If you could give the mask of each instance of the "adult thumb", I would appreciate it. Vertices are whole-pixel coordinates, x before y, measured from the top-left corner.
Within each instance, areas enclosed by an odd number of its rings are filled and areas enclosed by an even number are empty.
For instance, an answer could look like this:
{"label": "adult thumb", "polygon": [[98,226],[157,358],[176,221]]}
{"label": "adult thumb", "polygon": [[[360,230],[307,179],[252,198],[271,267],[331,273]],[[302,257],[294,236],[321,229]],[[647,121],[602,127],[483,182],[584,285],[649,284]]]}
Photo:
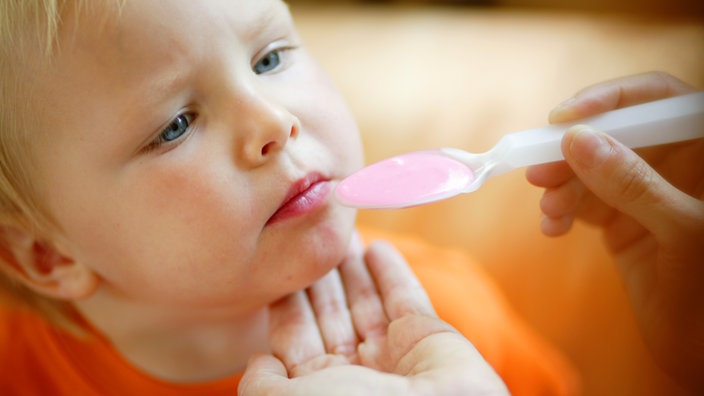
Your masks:
{"label": "adult thumb", "polygon": [[588,189],[607,204],[632,217],[652,232],[658,232],[671,223],[680,203],[691,198],[677,189],[664,179],[637,154],[611,137],[584,125],[576,125],[566,132],[562,142],[563,155],[574,171]]}

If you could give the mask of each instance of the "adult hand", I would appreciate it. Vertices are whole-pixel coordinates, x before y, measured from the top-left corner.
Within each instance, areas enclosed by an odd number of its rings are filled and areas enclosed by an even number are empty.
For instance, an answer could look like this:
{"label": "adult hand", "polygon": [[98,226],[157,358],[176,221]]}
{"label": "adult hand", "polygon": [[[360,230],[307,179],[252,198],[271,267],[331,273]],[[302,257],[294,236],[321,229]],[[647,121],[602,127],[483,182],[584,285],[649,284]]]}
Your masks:
{"label": "adult hand", "polygon": [[436,316],[427,296],[403,258],[388,244],[376,243],[364,254],[352,254],[339,268],[307,290],[287,297],[272,306],[270,312],[270,338],[273,355],[256,355],[250,361],[239,388],[240,395],[384,395],[508,395],[505,385],[467,339]]}
{"label": "adult hand", "polygon": [[[575,217],[602,228],[606,244],[614,258],[644,339],[655,359],[663,368],[686,385],[704,391],[704,378],[701,373],[704,362],[704,232],[704,139],[639,150],[640,156],[611,138],[586,126],[576,126],[568,130],[562,142],[562,151],[567,161],[528,168],[527,177],[530,182],[546,189],[540,205],[545,217],[541,228],[546,235],[560,235],[568,232]],[[664,73],[647,73],[595,85],[580,92],[551,113],[550,120],[554,123],[568,122],[606,111],[662,98],[688,93],[694,89]]]}

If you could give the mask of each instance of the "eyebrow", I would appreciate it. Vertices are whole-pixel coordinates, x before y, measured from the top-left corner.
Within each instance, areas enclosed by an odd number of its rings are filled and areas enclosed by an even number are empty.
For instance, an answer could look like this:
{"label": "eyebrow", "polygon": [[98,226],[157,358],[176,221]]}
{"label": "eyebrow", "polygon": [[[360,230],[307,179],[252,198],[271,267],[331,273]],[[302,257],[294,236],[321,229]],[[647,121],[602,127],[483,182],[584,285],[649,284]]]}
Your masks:
{"label": "eyebrow", "polygon": [[[269,10],[260,14],[254,21],[255,23],[249,24],[244,36],[245,40],[251,40],[264,34],[268,30],[272,27],[277,20],[281,20],[283,23],[283,17],[282,12],[278,10]],[[288,6],[284,2],[285,9],[288,10]]]}

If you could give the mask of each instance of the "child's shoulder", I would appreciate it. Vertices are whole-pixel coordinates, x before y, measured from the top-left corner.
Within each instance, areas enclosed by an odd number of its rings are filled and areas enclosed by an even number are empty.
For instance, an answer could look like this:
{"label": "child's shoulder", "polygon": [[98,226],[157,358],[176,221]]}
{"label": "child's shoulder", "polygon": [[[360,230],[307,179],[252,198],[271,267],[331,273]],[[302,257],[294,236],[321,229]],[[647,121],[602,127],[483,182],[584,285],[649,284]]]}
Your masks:
{"label": "child's shoulder", "polygon": [[20,305],[0,303],[0,369],[3,373],[0,377],[0,394],[5,395],[50,395],[97,395],[105,393],[96,391],[86,373],[85,368],[94,362],[88,362],[83,366],[75,364],[83,356],[82,351],[92,349],[94,342],[88,342],[91,338],[83,339],[66,331],[51,323],[34,311]]}
{"label": "child's shoulder", "polygon": [[23,307],[7,301],[0,300],[0,344],[3,348],[0,348],[0,356],[5,356],[15,351],[19,348],[26,348],[25,339],[33,339],[32,334],[41,324],[41,319],[29,310]]}
{"label": "child's shoulder", "polygon": [[3,373],[0,377],[0,394],[38,394],[42,391],[43,375],[38,357],[46,353],[41,346],[44,340],[42,333],[46,326],[40,317],[25,308],[3,301],[0,305],[0,369]]}
{"label": "child's shoulder", "polygon": [[74,335],[50,323],[30,310],[0,302],[0,395],[77,395],[96,396],[108,394],[136,394],[154,395],[163,394],[188,396],[199,395],[232,395],[241,377],[237,375],[222,380],[198,384],[180,384],[163,381],[144,373],[126,361],[111,345],[107,340],[89,330],[86,335]]}

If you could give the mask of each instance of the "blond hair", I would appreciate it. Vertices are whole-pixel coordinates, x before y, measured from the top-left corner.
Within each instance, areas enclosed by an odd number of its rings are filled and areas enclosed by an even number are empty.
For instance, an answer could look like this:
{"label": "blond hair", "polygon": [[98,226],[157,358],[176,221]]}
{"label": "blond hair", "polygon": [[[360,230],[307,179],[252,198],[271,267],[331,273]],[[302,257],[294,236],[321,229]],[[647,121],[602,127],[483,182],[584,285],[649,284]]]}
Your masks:
{"label": "blond hair", "polygon": [[[78,0],[0,0],[0,228],[0,248],[4,253],[0,260],[12,260],[8,255],[12,250],[8,240],[3,234],[8,227],[13,227],[34,236],[39,240],[55,227],[50,215],[42,204],[32,178],[30,136],[32,127],[29,117],[39,109],[31,109],[31,92],[32,70],[50,65],[52,55],[56,49],[58,34],[65,8]],[[53,300],[31,290],[18,281],[7,271],[0,271],[0,297],[15,303],[19,302],[39,312],[51,321],[71,330],[78,329],[71,316],[72,309],[68,303]],[[4,269],[11,263],[5,262],[0,265]]]}

